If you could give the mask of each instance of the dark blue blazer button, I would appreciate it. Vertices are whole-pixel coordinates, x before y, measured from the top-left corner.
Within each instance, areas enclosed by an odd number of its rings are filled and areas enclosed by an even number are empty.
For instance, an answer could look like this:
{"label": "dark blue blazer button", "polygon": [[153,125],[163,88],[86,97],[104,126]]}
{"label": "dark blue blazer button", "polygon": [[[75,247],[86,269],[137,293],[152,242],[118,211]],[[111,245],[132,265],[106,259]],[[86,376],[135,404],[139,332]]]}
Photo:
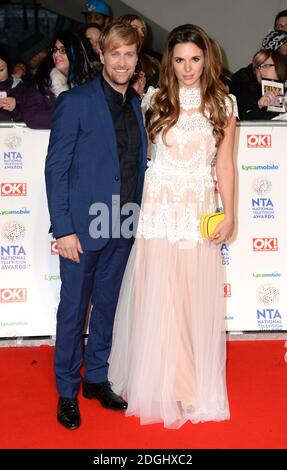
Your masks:
{"label": "dark blue blazer button", "polygon": [[119,176],[115,176],[115,181],[119,181]]}

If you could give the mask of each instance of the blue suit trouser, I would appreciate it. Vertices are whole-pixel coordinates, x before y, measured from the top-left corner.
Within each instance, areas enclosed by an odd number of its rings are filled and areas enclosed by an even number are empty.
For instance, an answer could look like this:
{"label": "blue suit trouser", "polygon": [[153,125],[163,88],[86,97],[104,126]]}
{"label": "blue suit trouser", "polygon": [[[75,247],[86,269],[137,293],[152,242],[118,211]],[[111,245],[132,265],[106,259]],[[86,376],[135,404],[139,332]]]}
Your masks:
{"label": "blue suit trouser", "polygon": [[99,251],[85,251],[80,257],[80,263],[76,263],[60,256],[60,273],[62,283],[57,318],[56,344],[55,351],[55,368],[57,388],[60,396],[68,398],[73,398],[77,396],[81,380],[80,369],[83,362],[83,335],[88,308],[91,300],[93,307],[90,315],[88,340],[85,352],[85,367],[84,380],[90,383],[99,383],[107,380],[108,366],[108,359],[110,354],[114,319],[121,283],[132,244],[132,239],[120,238],[111,238],[107,244]]}

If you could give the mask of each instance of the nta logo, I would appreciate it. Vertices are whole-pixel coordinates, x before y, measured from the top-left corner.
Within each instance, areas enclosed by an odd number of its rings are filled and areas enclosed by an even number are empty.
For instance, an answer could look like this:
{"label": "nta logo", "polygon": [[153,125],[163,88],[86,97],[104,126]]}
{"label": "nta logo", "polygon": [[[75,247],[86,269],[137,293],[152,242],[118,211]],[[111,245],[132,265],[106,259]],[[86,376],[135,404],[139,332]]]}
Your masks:
{"label": "nta logo", "polygon": [[266,306],[271,306],[279,301],[279,289],[275,286],[271,284],[261,284],[257,289],[256,294],[257,298],[260,302]]}
{"label": "nta logo", "polygon": [[247,147],[261,147],[259,148],[266,147],[272,147],[271,134],[266,134],[260,135],[254,134],[256,135],[247,135]]}
{"label": "nta logo", "polygon": [[18,241],[22,241],[24,239],[25,233],[25,226],[21,223],[14,221],[10,221],[2,225],[3,226],[1,232],[2,239],[6,242],[11,243]]}
{"label": "nta logo", "polygon": [[11,150],[12,150],[21,146],[22,141],[21,137],[17,134],[12,134],[10,133],[5,136],[4,141],[5,145]]}
{"label": "nta logo", "polygon": [[259,177],[255,179],[254,179],[252,184],[253,190],[256,193],[260,196],[265,195],[271,192],[272,186],[272,184],[270,180],[264,177]]}

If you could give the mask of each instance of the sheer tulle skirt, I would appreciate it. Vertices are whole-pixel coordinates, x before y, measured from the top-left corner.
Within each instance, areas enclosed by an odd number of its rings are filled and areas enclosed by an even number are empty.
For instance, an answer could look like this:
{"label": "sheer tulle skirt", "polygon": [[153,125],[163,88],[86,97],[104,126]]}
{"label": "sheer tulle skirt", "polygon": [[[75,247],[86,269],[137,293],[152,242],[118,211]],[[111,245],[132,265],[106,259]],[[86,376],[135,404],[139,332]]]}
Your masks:
{"label": "sheer tulle skirt", "polygon": [[226,359],[225,342],[223,284],[224,280],[224,271],[220,258],[220,248],[208,242],[180,241],[172,243],[165,239],[146,239],[140,236],[134,243],[124,276],[115,319],[112,351],[110,356],[109,379],[113,384],[114,391],[124,397],[128,402],[127,415],[139,416],[141,424],[163,422],[165,427],[178,428],[189,419],[194,423],[204,421],[229,419],[229,409],[226,389],[225,368]]}

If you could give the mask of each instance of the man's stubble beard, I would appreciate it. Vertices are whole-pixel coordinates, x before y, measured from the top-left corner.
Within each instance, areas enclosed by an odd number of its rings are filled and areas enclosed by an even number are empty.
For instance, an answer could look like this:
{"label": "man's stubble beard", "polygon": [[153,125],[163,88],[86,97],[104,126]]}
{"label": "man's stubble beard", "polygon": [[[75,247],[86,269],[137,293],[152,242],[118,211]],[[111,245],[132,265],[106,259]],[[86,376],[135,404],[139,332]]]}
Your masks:
{"label": "man's stubble beard", "polygon": [[130,75],[129,73],[129,77],[126,81],[122,82],[117,81],[115,77],[108,73],[107,70],[104,69],[103,72],[103,76],[109,79],[107,80],[109,81],[113,84],[117,86],[124,86],[128,85],[134,73],[133,71]]}

